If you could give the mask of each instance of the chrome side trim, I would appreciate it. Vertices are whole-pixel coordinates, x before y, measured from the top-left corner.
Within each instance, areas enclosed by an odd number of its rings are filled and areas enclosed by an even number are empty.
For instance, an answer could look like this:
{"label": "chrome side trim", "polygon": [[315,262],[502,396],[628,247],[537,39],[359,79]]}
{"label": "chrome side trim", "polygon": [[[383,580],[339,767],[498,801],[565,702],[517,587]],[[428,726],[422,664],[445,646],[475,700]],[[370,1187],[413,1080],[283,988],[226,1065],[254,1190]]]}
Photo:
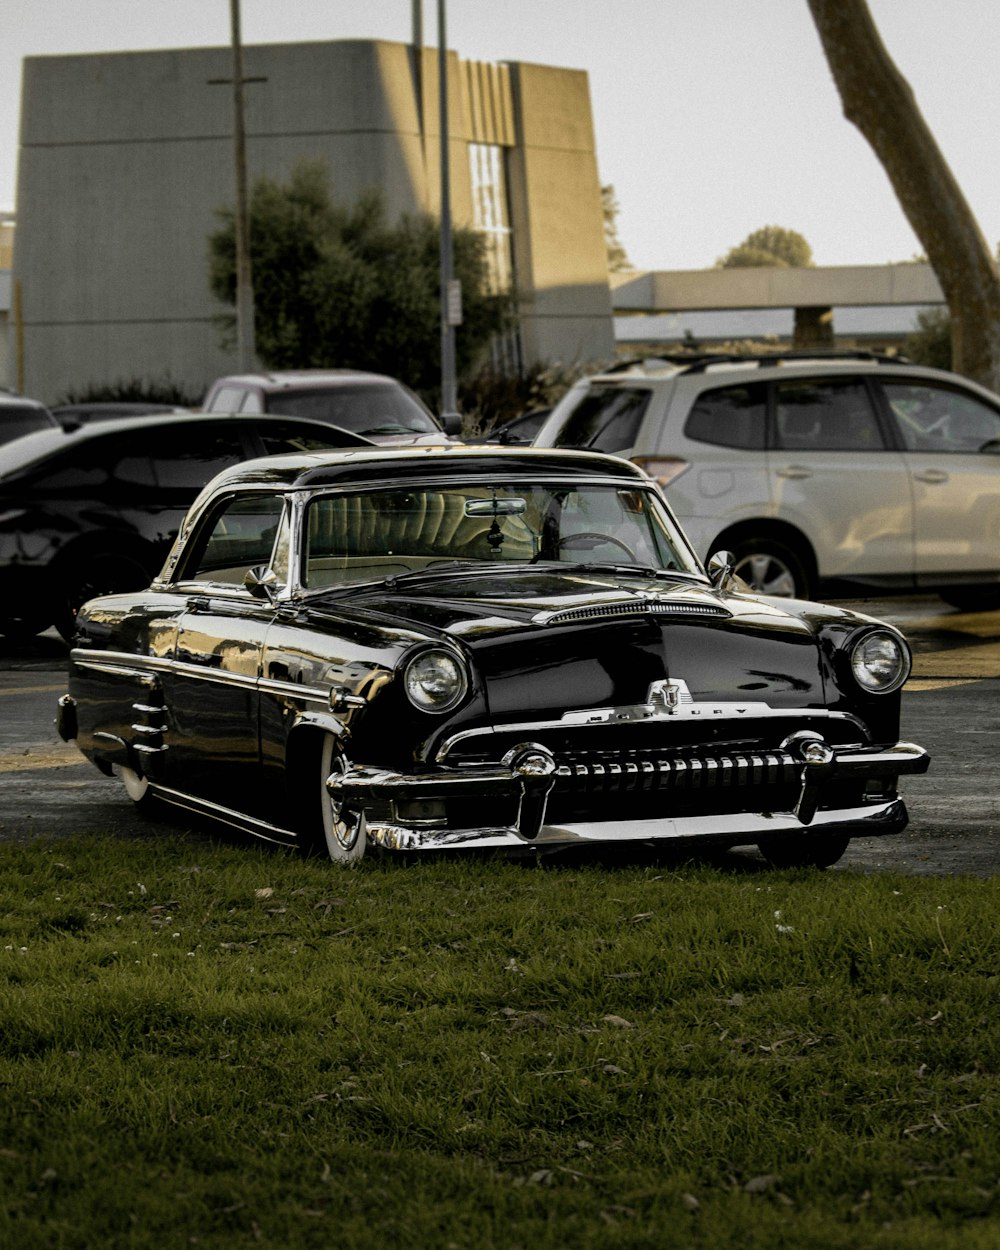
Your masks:
{"label": "chrome side trim", "polygon": [[246,689],[257,689],[262,693],[292,698],[329,706],[330,689],[300,685],[296,683],[221,670],[168,658],[113,652],[95,653],[85,649],[74,649],[71,653],[71,660],[78,668],[120,677],[147,679],[149,674],[171,674],[191,680],[199,680]]}

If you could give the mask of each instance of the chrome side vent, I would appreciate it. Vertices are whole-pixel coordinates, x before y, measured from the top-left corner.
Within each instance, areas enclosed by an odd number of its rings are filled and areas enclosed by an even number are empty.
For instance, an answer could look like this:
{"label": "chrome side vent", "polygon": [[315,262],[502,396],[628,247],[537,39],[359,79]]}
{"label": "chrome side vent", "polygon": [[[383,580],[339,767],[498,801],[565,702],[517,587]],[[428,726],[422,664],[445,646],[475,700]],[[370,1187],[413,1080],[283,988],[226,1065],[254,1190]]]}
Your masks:
{"label": "chrome side vent", "polygon": [[167,731],[167,715],[165,705],[137,702],[132,704],[132,710],[136,718],[130,726],[137,739],[131,744],[133,750],[141,754],[153,755],[168,751],[168,746],[163,739]]}
{"label": "chrome side vent", "polygon": [[617,602],[536,614],[532,619],[535,624],[552,625],[578,621],[644,616],[648,615],[724,619],[730,618],[733,613],[718,605],[684,602],[680,603],[652,598],[635,598]]}

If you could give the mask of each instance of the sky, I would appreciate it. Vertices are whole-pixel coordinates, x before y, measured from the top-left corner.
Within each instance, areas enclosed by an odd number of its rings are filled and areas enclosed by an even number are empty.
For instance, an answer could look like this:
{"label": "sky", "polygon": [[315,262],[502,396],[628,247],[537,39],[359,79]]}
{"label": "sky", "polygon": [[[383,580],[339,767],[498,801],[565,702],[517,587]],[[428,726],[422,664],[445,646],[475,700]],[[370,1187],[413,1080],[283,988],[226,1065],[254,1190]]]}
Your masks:
{"label": "sky", "polygon": [[[845,119],[805,0],[447,0],[447,45],[465,59],[527,61],[588,71],[600,178],[616,188],[620,239],[637,269],[706,269],[755,229],[773,223],[804,235],[818,265],[878,264],[911,259],[920,249],[879,163],[858,131]],[[1000,242],[1000,7],[996,0],[868,0],[883,41],[907,80],[991,247]],[[25,56],[228,44],[230,36],[230,0],[4,0],[0,64],[0,211],[15,209],[21,61]],[[241,0],[242,37],[244,44],[361,38],[408,42],[412,36],[412,0]],[[437,44],[437,0],[423,0],[424,42]]]}

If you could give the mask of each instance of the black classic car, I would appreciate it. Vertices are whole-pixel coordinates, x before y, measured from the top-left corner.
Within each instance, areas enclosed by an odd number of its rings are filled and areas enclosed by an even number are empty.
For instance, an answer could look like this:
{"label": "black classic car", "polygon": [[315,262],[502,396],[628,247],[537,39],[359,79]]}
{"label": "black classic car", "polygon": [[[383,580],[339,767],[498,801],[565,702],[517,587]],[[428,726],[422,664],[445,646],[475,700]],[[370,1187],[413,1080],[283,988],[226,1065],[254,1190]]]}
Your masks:
{"label": "black classic car", "polygon": [[277,456],[218,474],[193,505],[159,577],[146,591],[95,598],[79,614],[68,691],[59,703],[59,731],[107,775],[117,774],[140,807],[163,801],[225,821],[266,839],[318,850],[345,864],[373,849],[413,852],[472,847],[538,854],[591,843],[756,844],[774,865],[830,865],[853,837],[898,832],[908,821],[896,780],[928,768],[926,752],[898,739],[901,688],[910,670],[909,648],[896,629],[848,610],[749,594],[721,559],[705,574],[652,480],[626,461],[589,452],[457,446]]}

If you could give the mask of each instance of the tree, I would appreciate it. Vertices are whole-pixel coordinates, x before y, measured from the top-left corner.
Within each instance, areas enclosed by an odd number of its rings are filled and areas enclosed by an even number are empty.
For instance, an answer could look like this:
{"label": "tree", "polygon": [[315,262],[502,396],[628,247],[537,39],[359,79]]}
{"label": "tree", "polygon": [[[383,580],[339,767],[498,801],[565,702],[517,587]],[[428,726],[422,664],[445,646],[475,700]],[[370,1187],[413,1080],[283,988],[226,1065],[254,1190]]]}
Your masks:
{"label": "tree", "polygon": [[950,311],[954,369],[995,390],[1000,389],[1000,271],[963,194],[920,111],[911,88],[890,57],[878,33],[865,0],[807,0],[847,118],[861,131],[883,166],[903,210],[937,276]]}
{"label": "tree", "polygon": [[[423,393],[434,393],[440,383],[439,224],[428,214],[405,215],[395,224],[388,223],[382,193],[373,188],[350,209],[334,204],[327,167],[321,162],[305,161],[295,167],[286,186],[264,177],[254,185],[250,210],[250,247],[254,277],[257,350],[262,363],[269,368],[352,367],[393,374]],[[462,283],[463,321],[456,336],[457,366],[460,374],[475,365],[491,338],[505,323],[508,300],[489,291],[484,238],[469,229],[454,230],[454,274]],[[217,212],[222,224],[209,238],[211,290],[221,301],[235,303],[235,241],[232,209]]]}
{"label": "tree", "polygon": [[718,268],[764,267],[812,267],[814,262],[810,246],[803,236],[798,232],[770,224],[752,232],[742,243],[733,248],[715,263]]}
{"label": "tree", "polygon": [[633,267],[618,234],[618,216],[620,207],[612,184],[603,184],[601,189],[604,229],[604,237],[607,253],[609,272],[631,271]]}

